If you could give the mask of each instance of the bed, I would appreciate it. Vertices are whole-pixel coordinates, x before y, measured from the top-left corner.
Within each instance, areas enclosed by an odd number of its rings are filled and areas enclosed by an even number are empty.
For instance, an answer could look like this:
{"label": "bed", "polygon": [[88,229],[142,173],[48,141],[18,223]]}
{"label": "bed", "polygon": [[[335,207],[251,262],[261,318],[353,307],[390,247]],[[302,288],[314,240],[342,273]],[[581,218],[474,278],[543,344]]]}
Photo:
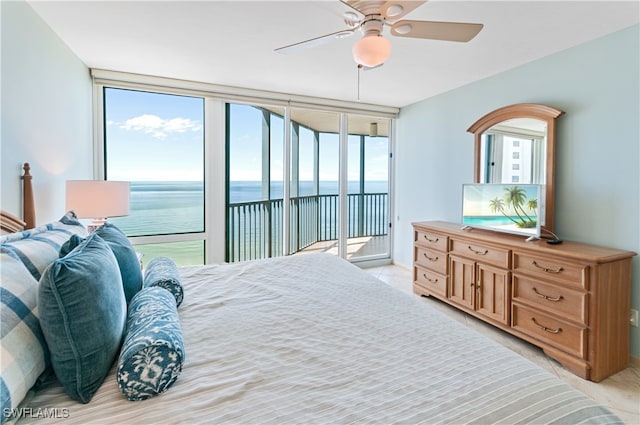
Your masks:
{"label": "bed", "polygon": [[[183,298],[175,303],[184,352],[180,373],[170,386],[158,394],[141,401],[129,401],[121,390],[116,359],[90,401],[84,404],[72,399],[53,373],[40,374],[35,389],[29,389],[15,409],[5,419],[19,423],[110,424],[114,423],[173,424],[227,423],[232,424],[418,423],[433,424],[622,423],[615,415],[544,370],[497,343],[465,327],[414,298],[388,286],[349,263],[329,254],[303,254],[286,257],[240,263],[182,267],[178,271]],[[89,239],[83,229],[70,221],[68,213],[62,223],[48,224],[56,234],[77,234]],[[4,247],[20,238],[9,235],[0,240]],[[45,275],[48,266],[39,264]],[[48,312],[38,311],[40,318]]]}
{"label": "bed", "polygon": [[23,204],[23,218],[4,210],[0,211],[0,234],[7,234],[16,232],[35,227],[35,207],[33,198],[32,179],[30,172],[30,167],[29,163],[24,163],[23,166],[24,174],[19,178],[23,181],[21,188]]}

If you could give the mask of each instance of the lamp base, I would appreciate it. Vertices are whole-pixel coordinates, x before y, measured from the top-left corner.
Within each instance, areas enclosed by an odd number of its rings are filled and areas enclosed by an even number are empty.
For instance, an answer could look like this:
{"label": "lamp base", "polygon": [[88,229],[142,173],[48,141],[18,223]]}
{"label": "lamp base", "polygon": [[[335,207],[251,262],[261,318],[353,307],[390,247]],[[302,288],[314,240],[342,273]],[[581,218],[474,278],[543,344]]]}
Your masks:
{"label": "lamp base", "polygon": [[106,217],[101,219],[94,219],[93,222],[86,226],[89,233],[91,233],[103,226],[106,222],[107,221]]}

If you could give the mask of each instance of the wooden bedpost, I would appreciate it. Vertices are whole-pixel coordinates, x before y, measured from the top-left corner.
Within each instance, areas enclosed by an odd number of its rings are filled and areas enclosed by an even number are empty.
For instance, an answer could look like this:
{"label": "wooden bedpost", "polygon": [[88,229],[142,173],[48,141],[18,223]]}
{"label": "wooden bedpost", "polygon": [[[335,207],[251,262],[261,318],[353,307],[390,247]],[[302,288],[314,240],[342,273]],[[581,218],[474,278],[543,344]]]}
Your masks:
{"label": "wooden bedpost", "polygon": [[24,168],[24,175],[20,177],[23,181],[23,219],[26,224],[25,228],[28,229],[34,228],[36,219],[35,214],[35,209],[32,185],[32,177],[29,172],[30,171],[30,167],[29,163],[24,163],[23,170]]}

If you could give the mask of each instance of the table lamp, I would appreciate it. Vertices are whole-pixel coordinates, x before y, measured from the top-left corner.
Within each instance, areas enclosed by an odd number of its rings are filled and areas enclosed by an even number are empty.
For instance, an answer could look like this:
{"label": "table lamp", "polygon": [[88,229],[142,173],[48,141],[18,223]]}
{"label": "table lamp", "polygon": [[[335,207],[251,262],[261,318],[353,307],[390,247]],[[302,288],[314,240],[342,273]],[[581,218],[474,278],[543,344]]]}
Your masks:
{"label": "table lamp", "polygon": [[66,209],[74,211],[79,218],[94,218],[93,222],[87,226],[88,231],[92,232],[103,225],[106,221],[108,217],[116,217],[129,215],[129,211],[130,183],[125,181],[87,180],[70,180],[66,182]]}

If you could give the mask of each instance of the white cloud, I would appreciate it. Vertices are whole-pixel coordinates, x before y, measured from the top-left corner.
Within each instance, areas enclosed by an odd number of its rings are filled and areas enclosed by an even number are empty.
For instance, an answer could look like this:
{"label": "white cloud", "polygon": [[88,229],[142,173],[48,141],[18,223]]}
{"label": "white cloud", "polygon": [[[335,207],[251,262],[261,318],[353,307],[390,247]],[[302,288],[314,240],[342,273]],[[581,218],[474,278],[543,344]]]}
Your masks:
{"label": "white cloud", "polygon": [[127,120],[119,127],[123,129],[135,131],[140,131],[149,134],[159,139],[163,139],[172,133],[183,133],[189,131],[200,131],[202,127],[201,123],[187,118],[182,118],[178,117],[169,119],[163,119],[155,115],[144,114]]}

